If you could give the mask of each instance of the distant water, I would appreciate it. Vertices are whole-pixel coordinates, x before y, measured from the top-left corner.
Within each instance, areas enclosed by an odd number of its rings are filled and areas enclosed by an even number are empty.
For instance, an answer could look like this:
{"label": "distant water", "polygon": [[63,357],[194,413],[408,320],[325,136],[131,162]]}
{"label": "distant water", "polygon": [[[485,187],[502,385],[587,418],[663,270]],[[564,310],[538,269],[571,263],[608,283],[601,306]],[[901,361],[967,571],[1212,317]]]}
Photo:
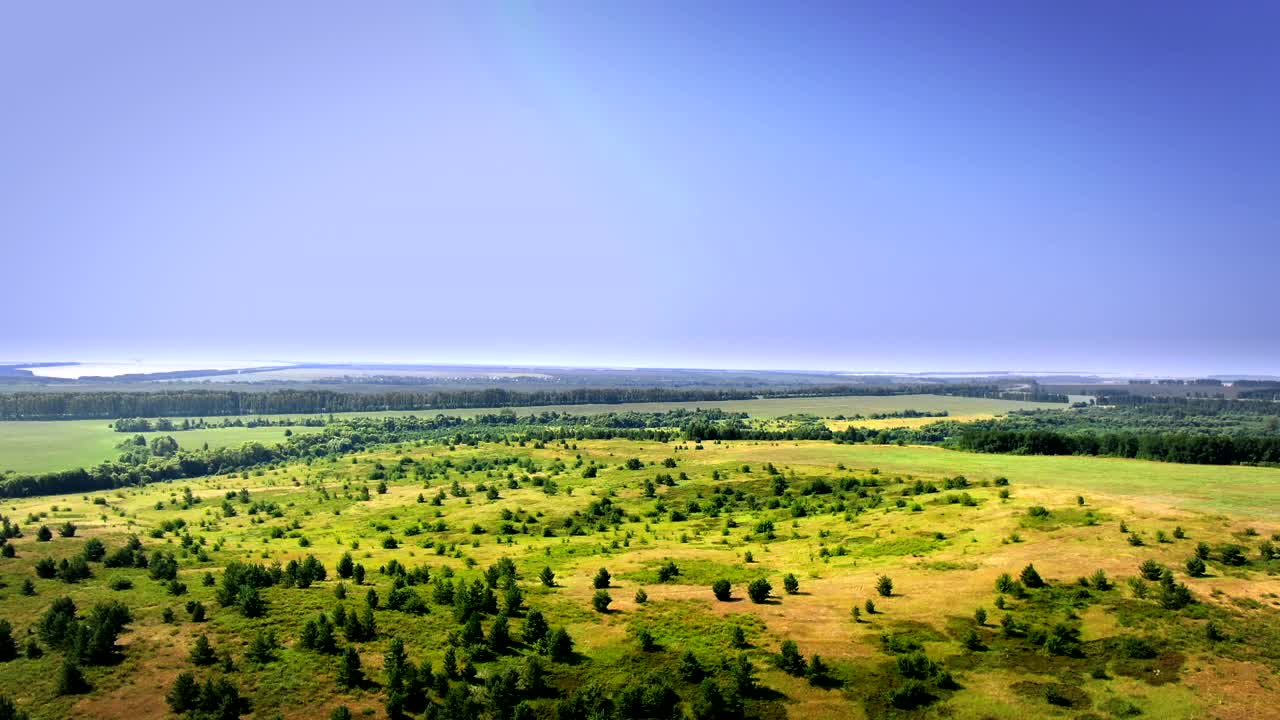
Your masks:
{"label": "distant water", "polygon": [[211,361],[137,362],[122,363],[106,362],[89,362],[72,365],[27,368],[36,376],[69,379],[75,379],[87,376],[113,377],[129,374],[141,374],[201,370],[230,370],[239,368],[262,367],[287,367],[289,363],[261,361]]}

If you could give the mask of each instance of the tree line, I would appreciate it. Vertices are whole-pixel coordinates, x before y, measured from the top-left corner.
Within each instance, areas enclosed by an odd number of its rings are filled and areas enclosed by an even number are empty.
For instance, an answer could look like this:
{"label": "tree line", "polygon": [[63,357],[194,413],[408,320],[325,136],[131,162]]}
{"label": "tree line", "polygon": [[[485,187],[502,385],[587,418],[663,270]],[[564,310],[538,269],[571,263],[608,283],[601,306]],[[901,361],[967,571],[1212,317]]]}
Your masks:
{"label": "tree line", "polygon": [[1035,455],[1086,455],[1141,459],[1194,464],[1280,464],[1280,436],[1271,435],[1235,436],[1180,433],[1065,433],[1042,430],[1028,430],[968,429],[953,439],[953,446],[959,449],[988,453]]}
{"label": "tree line", "polygon": [[104,419],[400,411],[420,411],[479,407],[492,408],[546,405],[609,404],[648,402],[689,402],[791,397],[896,395],[928,393],[1005,399],[1067,402],[1067,396],[1034,392],[1007,392],[994,385],[913,385],[879,386],[837,385],[816,388],[763,390],[653,387],[643,388],[583,388],[556,390],[516,391],[500,388],[468,390],[368,393],[294,389],[263,391],[209,390],[177,390],[134,392],[19,392],[0,395],[0,420]]}

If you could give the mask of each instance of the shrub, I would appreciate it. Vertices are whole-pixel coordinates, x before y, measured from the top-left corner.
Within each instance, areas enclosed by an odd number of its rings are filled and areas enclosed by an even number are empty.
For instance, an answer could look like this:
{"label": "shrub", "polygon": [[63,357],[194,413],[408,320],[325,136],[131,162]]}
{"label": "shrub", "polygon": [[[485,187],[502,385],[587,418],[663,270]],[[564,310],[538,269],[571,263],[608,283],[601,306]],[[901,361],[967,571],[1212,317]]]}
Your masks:
{"label": "shrub", "polygon": [[766,602],[772,590],[771,584],[765,578],[758,578],[750,583],[748,587],[748,595],[752,602],[759,604]]}
{"label": "shrub", "polygon": [[786,672],[795,676],[804,676],[808,668],[806,661],[799,651],[796,643],[791,640],[785,640],[781,644],[777,662],[779,667]]}
{"label": "shrub", "polygon": [[558,628],[548,633],[540,644],[540,648],[543,654],[549,657],[556,662],[565,662],[573,658],[573,640],[563,628]]}
{"label": "shrub", "polygon": [[246,652],[246,656],[252,661],[262,664],[271,663],[275,658],[275,654],[279,646],[276,634],[272,629],[258,631]]}
{"label": "shrub", "polygon": [[1101,569],[1097,569],[1090,577],[1090,582],[1093,587],[1100,591],[1106,591],[1111,589],[1112,585],[1105,571]]}
{"label": "shrub", "polygon": [[1164,570],[1163,566],[1151,559],[1148,559],[1139,565],[1139,572],[1145,579],[1153,581],[1159,580]]}
{"label": "shrub", "polygon": [[1045,583],[1033,564],[1029,564],[1020,572],[1020,581],[1026,588],[1034,589],[1043,587]]}
{"label": "shrub", "polygon": [[1003,573],[995,580],[995,591],[998,593],[1009,593],[1012,588],[1014,581],[1009,573]]}
{"label": "shrub", "polygon": [[1193,556],[1186,561],[1185,567],[1189,575],[1193,577],[1201,577],[1205,575],[1207,570],[1205,562],[1199,556]]}
{"label": "shrub", "polygon": [[694,653],[690,650],[686,650],[681,656],[678,671],[682,680],[691,683],[696,683],[701,682],[706,675],[706,671]]}
{"label": "shrub", "polygon": [[679,569],[673,561],[668,560],[658,569],[658,582],[663,583],[668,582],[675,579],[680,573]]}
{"label": "shrub", "polygon": [[594,588],[599,589],[605,589],[610,587],[611,579],[610,573],[604,568],[600,568],[594,578],[593,583]]}
{"label": "shrub", "polygon": [[711,588],[714,595],[719,601],[729,601],[731,598],[731,585],[729,581],[725,579],[718,579],[712,584]]}
{"label": "shrub", "polygon": [[789,573],[784,576],[783,583],[785,592],[789,594],[796,594],[799,590],[799,583],[797,578],[793,573]]}
{"label": "shrub", "polygon": [[216,653],[206,635],[202,633],[196,639],[189,654],[189,658],[192,663],[198,666],[203,666],[212,665],[217,659]]}
{"label": "shrub", "polygon": [[86,693],[90,688],[79,666],[69,655],[61,665],[57,681],[56,689],[57,695],[65,695]]}
{"label": "shrub", "polygon": [[1244,550],[1240,545],[1229,544],[1223,546],[1220,551],[1221,559],[1224,564],[1235,566],[1240,566],[1245,564],[1247,560]]}
{"label": "shrub", "polygon": [[636,633],[637,642],[641,651],[650,652],[656,648],[656,642],[654,637],[650,631],[645,628],[641,628]]}
{"label": "shrub", "polygon": [[890,704],[899,709],[909,710],[928,703],[932,700],[932,696],[925,685],[919,681],[909,679],[889,691],[887,697]]}
{"label": "shrub", "polygon": [[598,612],[603,613],[607,612],[612,599],[607,590],[601,589],[597,589],[592,598],[592,607]]}
{"label": "shrub", "polygon": [[876,588],[878,594],[883,597],[888,597],[892,596],[894,589],[893,581],[888,576],[882,575],[877,577]]}
{"label": "shrub", "polygon": [[1259,550],[1260,558],[1264,561],[1269,561],[1280,557],[1275,546],[1269,541],[1263,541],[1259,546]]}
{"label": "shrub", "polygon": [[1147,597],[1149,589],[1147,582],[1142,577],[1128,577],[1128,583],[1132,593],[1135,598],[1142,599]]}
{"label": "shrub", "polygon": [[1133,636],[1122,636],[1119,641],[1119,650],[1125,657],[1133,659],[1151,659],[1157,657],[1157,650],[1145,639]]}
{"label": "shrub", "polygon": [[648,597],[647,593],[643,587],[637,589],[635,594],[634,601],[638,604],[644,604],[648,601]]}
{"label": "shrub", "polygon": [[538,577],[545,587],[555,587],[555,574],[548,565],[542,569]]}
{"label": "shrub", "polygon": [[354,647],[349,645],[345,649],[339,662],[338,677],[339,684],[346,688],[353,688],[359,686],[363,681],[363,673],[359,654]]}
{"label": "shrub", "polygon": [[980,626],[984,626],[988,618],[986,608],[980,607],[975,610],[974,617],[976,623]]}

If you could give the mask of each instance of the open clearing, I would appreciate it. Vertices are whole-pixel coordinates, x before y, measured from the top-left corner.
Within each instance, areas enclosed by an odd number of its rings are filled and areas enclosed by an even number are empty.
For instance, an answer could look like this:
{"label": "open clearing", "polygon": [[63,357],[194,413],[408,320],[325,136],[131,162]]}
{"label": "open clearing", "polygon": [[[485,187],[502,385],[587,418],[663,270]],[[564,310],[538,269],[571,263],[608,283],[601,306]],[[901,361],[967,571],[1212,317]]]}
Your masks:
{"label": "open clearing", "polygon": [[[36,717],[166,718],[163,696],[177,673],[216,674],[187,660],[197,634],[235,659],[230,676],[253,702],[253,717],[321,718],[339,704],[383,718],[382,658],[393,635],[403,640],[411,660],[443,670],[456,610],[433,600],[433,585],[409,585],[427,604],[422,613],[387,609],[395,577],[378,571],[392,562],[471,580],[504,556],[514,561],[525,604],[571,634],[579,654],[572,664],[551,663],[550,682],[561,694],[590,683],[614,690],[631,681],[670,683],[686,704],[698,690],[675,670],[689,650],[724,683],[720,660],[736,656],[729,631],[741,627],[760,689],[747,695],[748,716],[764,718],[932,717],[965,718],[1091,717],[1212,718],[1266,717],[1280,702],[1274,675],[1280,667],[1280,566],[1258,560],[1259,543],[1280,531],[1280,469],[1175,465],[1128,460],[977,455],[931,448],[796,442],[659,443],[612,440],[548,446],[490,443],[471,448],[405,444],[355,456],[102,493],[6,501],[4,513],[24,526],[15,558],[0,559],[0,613],[23,639],[55,596],[69,594],[82,609],[104,599],[121,599],[134,611],[121,664],[85,668],[94,691],[81,697],[54,694],[60,652],[5,663],[0,689]],[[92,566],[93,577],[76,583],[36,578],[34,597],[18,591],[40,557],[73,557],[90,537],[117,549],[133,533],[147,548],[175,551],[188,593],[174,597],[145,570]],[[201,578],[234,562],[286,563],[311,554],[329,570],[327,578],[307,588],[266,587],[267,616],[252,619],[219,604]],[[322,611],[360,608],[370,586],[380,596],[376,638],[354,641],[370,682],[346,691],[335,682],[337,658],[300,647],[304,624]],[[1182,610],[1164,610],[1152,596],[1136,598],[1126,582],[1146,559],[1170,568],[1198,601]],[[949,673],[948,682],[925,680],[930,699],[910,709],[893,708],[886,694],[905,683],[896,658],[922,653]],[[831,666],[831,682],[815,684],[785,672],[775,658],[785,639]],[[485,678],[535,653],[518,642],[494,656],[463,645],[456,650],[476,668],[478,697]],[[998,596],[993,587],[1001,572],[1017,576],[1031,562],[1048,582],[1047,588]],[[262,665],[244,657],[247,642],[262,628],[274,628],[283,644],[274,661]],[[1034,633],[1057,624],[1079,633],[1076,650],[1059,654],[1034,645]],[[347,579],[348,600],[337,600],[335,568],[345,552],[369,570],[364,588]],[[592,610],[593,577],[602,566],[611,572],[609,613]],[[1200,541],[1214,548],[1204,577],[1189,577],[1182,567]],[[77,537],[36,542],[35,527],[76,523]],[[746,600],[746,584],[766,577],[774,589],[766,604]],[[1216,554],[1226,542],[1245,547],[1247,563],[1227,566]],[[195,598],[210,610],[206,622],[192,623],[182,605]],[[1076,581],[1099,569],[1117,588],[1081,587]],[[708,587],[722,577],[732,584],[733,601],[718,602]],[[552,699],[530,698],[532,717],[552,717]],[[1000,627],[1006,614],[1034,632],[1009,636]],[[874,588],[881,575],[893,578],[893,594],[882,598]],[[850,611],[869,600],[878,611],[855,620]],[[597,513],[605,499],[623,511],[611,520]],[[657,569],[670,560],[680,574],[660,582]],[[512,613],[512,636],[522,637],[526,614]],[[266,511],[225,495],[243,489]],[[787,572],[798,576],[798,593],[782,591]],[[635,638],[644,628],[656,645],[642,651]],[[556,573],[554,588],[538,582],[544,566]],[[1210,620],[1228,639],[1205,641]],[[202,501],[187,508],[180,498],[187,487]],[[130,578],[132,589],[111,591],[115,579]],[[990,612],[986,625],[972,620],[979,606]],[[649,602],[633,599],[643,586]],[[683,476],[664,486],[662,475]]]}

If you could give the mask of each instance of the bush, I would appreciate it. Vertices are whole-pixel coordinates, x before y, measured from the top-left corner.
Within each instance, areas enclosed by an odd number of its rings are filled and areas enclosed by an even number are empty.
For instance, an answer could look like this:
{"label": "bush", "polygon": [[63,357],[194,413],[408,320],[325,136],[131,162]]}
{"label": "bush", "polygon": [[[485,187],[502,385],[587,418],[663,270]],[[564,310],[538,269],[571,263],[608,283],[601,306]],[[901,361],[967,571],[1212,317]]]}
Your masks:
{"label": "bush", "polygon": [[789,594],[796,594],[799,590],[799,583],[797,578],[793,573],[789,573],[784,576],[783,583],[785,592]]}
{"label": "bush", "polygon": [[752,602],[759,604],[766,602],[772,590],[770,583],[765,578],[758,578],[750,583],[748,587],[748,595]]}
{"label": "bush", "polygon": [[608,612],[608,608],[612,601],[610,594],[605,589],[597,589],[592,598],[592,606],[597,612],[604,613]]}
{"label": "bush", "polygon": [[595,576],[593,580],[593,586],[597,589],[605,589],[611,586],[611,574],[604,568],[600,568]]}
{"label": "bush", "polygon": [[573,640],[563,628],[557,628],[548,633],[539,644],[541,652],[556,662],[566,662],[573,658]]}
{"label": "bush", "polygon": [[643,587],[641,587],[635,592],[634,600],[636,604],[644,604],[648,601],[648,597],[647,593]]}
{"label": "bush", "polygon": [[1145,579],[1154,581],[1160,578],[1164,570],[1163,566],[1151,559],[1148,559],[1139,565],[1139,572]]}
{"label": "bush", "polygon": [[1028,588],[1033,589],[1044,587],[1045,583],[1033,564],[1029,564],[1020,572],[1020,581],[1022,585]]}
{"label": "bush", "polygon": [[919,681],[909,679],[889,691],[887,698],[890,704],[899,709],[908,710],[926,704],[932,700],[932,696],[925,685]]}
{"label": "bush", "polygon": [[134,585],[131,579],[127,577],[117,577],[112,579],[110,586],[112,590],[120,591],[124,591],[132,589]]}
{"label": "bush", "polygon": [[1235,566],[1240,566],[1245,564],[1247,560],[1244,550],[1240,545],[1229,544],[1222,547],[1220,551],[1221,559],[1224,564]]}
{"label": "bush", "polygon": [[1125,657],[1133,659],[1151,659],[1157,657],[1157,650],[1145,639],[1133,636],[1125,636],[1119,639],[1119,650]]}
{"label": "bush", "polygon": [[1189,575],[1193,577],[1203,577],[1207,572],[1206,564],[1199,556],[1193,556],[1186,561],[1185,567]]}
{"label": "bush", "polygon": [[789,674],[796,676],[804,676],[807,670],[807,663],[793,640],[785,640],[781,644],[777,661],[778,667]]}
{"label": "bush", "polygon": [[69,655],[61,665],[57,681],[56,689],[57,695],[65,695],[86,693],[90,688],[79,666]]}
{"label": "bush", "polygon": [[731,598],[731,585],[729,581],[725,579],[718,579],[712,584],[711,588],[716,599],[723,601],[729,601]]}
{"label": "bush", "polygon": [[883,597],[888,597],[892,596],[894,589],[893,581],[887,576],[882,575],[877,577],[876,588],[878,594]]}
{"label": "bush", "polygon": [[338,683],[345,688],[354,688],[362,684],[364,678],[359,654],[354,647],[349,645],[345,649],[339,662],[338,675]]}
{"label": "bush", "polygon": [[645,628],[641,628],[636,633],[636,638],[640,649],[645,652],[650,652],[656,648],[656,640],[650,631]]}
{"label": "bush", "polygon": [[1112,588],[1112,584],[1105,571],[1101,569],[1097,569],[1090,577],[1090,582],[1093,587],[1100,591],[1106,591]]}
{"label": "bush", "polygon": [[663,583],[673,580],[681,573],[674,561],[668,560],[658,569],[658,582]]}
{"label": "bush", "polygon": [[216,653],[206,635],[202,633],[197,637],[189,654],[189,658],[192,663],[198,666],[205,666],[212,665],[217,659]]}

